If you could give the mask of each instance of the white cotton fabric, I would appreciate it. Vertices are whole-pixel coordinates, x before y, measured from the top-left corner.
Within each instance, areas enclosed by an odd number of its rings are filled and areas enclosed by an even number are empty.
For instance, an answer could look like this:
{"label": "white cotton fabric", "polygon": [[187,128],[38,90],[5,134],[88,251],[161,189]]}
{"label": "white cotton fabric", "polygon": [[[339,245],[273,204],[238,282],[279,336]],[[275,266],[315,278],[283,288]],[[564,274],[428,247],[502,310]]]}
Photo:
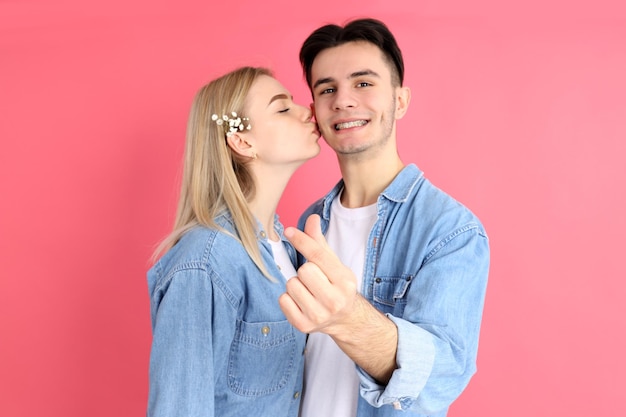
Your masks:
{"label": "white cotton fabric", "polygon": [[[311,333],[308,338],[305,357],[304,386],[304,394],[301,406],[301,417],[355,417],[357,412],[359,380],[354,362],[338,347],[332,338],[322,333]],[[358,208],[347,208],[341,205],[340,194],[332,203],[330,221],[326,239],[329,245],[343,263],[350,268],[357,278],[357,289],[361,292],[366,245],[370,232],[377,218],[377,204]]]}
{"label": "white cotton fabric", "polygon": [[297,274],[297,273],[292,263],[288,253],[282,241],[283,240],[273,241],[268,238],[272,251],[274,260],[282,273],[283,277],[287,280],[291,278]]}

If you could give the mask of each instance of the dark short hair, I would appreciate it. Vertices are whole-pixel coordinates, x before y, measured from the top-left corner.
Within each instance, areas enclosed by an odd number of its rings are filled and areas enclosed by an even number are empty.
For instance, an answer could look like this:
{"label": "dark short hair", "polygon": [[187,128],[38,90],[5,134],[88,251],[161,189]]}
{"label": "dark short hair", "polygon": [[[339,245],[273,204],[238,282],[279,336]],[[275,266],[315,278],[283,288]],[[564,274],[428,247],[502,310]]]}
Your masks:
{"label": "dark short hair", "polygon": [[401,51],[394,36],[385,24],[378,20],[370,18],[364,18],[351,21],[342,26],[331,24],[320,27],[311,33],[304,42],[300,50],[299,58],[308,86],[312,88],[311,69],[317,55],[324,50],[350,42],[359,41],[365,41],[373,44],[379,48],[390,65],[392,76],[392,82],[402,86],[404,75],[404,64]]}

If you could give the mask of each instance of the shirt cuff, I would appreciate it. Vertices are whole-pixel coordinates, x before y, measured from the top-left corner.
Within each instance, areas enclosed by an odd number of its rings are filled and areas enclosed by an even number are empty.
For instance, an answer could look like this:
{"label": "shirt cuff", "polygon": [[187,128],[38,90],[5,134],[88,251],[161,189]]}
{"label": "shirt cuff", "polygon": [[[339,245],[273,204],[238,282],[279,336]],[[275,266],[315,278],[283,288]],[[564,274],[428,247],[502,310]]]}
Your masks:
{"label": "shirt cuff", "polygon": [[397,409],[407,409],[418,397],[425,385],[431,373],[434,364],[435,354],[435,346],[430,333],[410,322],[387,314],[388,318],[392,320],[398,329],[398,343],[396,357],[396,363],[397,367],[387,385],[381,385],[359,367],[357,369],[360,381],[360,394],[370,404],[375,407],[390,404]]}

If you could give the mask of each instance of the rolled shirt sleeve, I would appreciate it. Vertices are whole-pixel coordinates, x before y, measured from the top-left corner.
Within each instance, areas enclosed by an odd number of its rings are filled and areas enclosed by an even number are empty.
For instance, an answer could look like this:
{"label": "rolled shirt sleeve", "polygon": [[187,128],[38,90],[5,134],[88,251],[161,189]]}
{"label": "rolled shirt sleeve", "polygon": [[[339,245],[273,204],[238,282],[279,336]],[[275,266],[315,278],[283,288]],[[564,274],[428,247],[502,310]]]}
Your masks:
{"label": "rolled shirt sleeve", "polygon": [[431,415],[446,410],[462,392],[475,372],[479,333],[489,266],[489,247],[487,238],[482,229],[474,225],[467,225],[447,235],[427,259],[417,274],[407,295],[407,303],[402,315],[386,314],[398,328],[398,342],[396,356],[397,367],[387,385],[380,385],[361,369],[357,368],[360,379],[360,391],[362,398],[374,407],[390,404],[395,408]]}
{"label": "rolled shirt sleeve", "polygon": [[[389,403],[398,409],[398,403],[403,404],[403,408],[409,408],[417,398],[427,382],[433,367],[435,356],[435,348],[431,334],[410,322],[387,314],[398,328],[398,344],[396,356],[397,368],[393,373],[387,386],[381,385],[359,367],[356,368],[359,375],[361,396],[374,407],[380,407]],[[408,396],[407,387],[411,389],[412,395]]]}

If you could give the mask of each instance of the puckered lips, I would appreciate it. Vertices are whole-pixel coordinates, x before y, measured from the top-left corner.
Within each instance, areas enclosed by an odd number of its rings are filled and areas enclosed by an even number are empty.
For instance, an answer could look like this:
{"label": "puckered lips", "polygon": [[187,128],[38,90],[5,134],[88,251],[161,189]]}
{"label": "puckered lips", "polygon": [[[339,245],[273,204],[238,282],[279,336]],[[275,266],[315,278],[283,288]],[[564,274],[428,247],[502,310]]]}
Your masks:
{"label": "puckered lips", "polygon": [[358,119],[354,120],[344,121],[334,124],[333,127],[335,131],[338,131],[351,128],[360,127],[365,125],[370,122],[369,121],[364,119]]}

